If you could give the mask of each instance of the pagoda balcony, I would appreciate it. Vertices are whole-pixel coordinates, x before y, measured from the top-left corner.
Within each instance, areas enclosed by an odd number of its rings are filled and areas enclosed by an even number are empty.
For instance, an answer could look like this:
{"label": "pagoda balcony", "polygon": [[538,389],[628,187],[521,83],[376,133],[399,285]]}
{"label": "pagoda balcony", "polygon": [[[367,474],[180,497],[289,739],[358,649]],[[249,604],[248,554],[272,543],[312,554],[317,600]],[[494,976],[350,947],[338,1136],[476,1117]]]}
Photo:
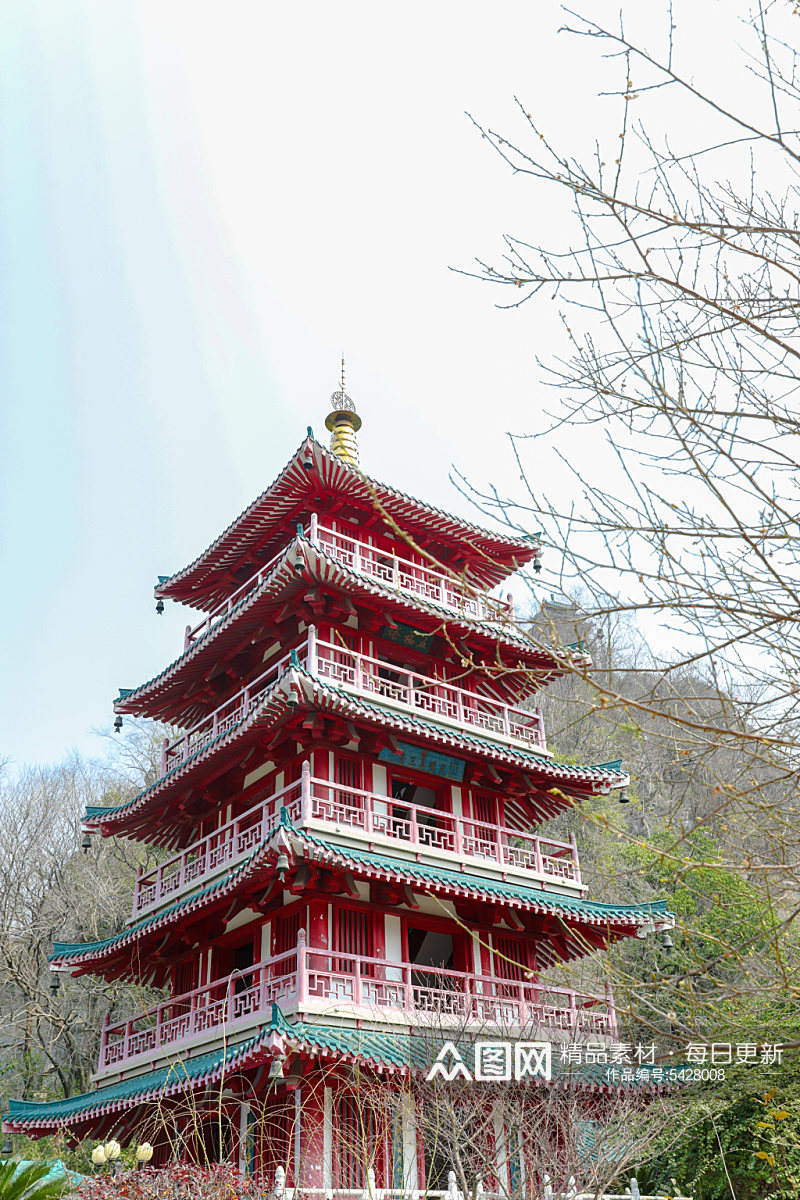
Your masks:
{"label": "pagoda balcony", "polygon": [[282,806],[296,828],[343,836],[372,846],[392,843],[433,864],[452,866],[453,857],[479,871],[487,868],[526,883],[583,893],[576,844],[561,842],[312,777],[305,763],[302,776],[145,874],[136,876],[131,922],[232,868],[271,836],[278,826]]}
{"label": "pagoda balcony", "polygon": [[448,1023],[553,1031],[559,1039],[616,1037],[616,1015],[610,989],[603,998],[544,983],[505,979],[419,964],[337,952],[306,946],[302,931],[297,947],[232,975],[167,1000],[124,1021],[103,1027],[98,1073],[121,1070],[138,1063],[232,1037],[269,1019],[274,1002],[285,1012],[316,1013],[401,1024]]}
{"label": "pagoda balcony", "polygon": [[[472,620],[505,623],[513,619],[513,607],[487,596],[483,590],[471,585],[456,574],[440,571],[423,562],[375,547],[359,539],[319,524],[316,514],[312,514],[307,526],[298,525],[298,533],[328,556],[354,571],[396,591],[404,592],[450,610]],[[286,551],[285,546],[233,593],[209,612],[207,616],[193,628],[186,627],[184,650],[205,636],[243,600],[260,586]]]}
{"label": "pagoda balcony", "polygon": [[543,719],[540,709],[527,710],[459,686],[451,682],[405,669],[386,659],[371,656],[317,639],[311,626],[304,662],[311,674],[358,693],[380,698],[404,709],[411,709],[452,725],[461,726],[524,744],[526,748],[547,753]]}
{"label": "pagoda balcony", "polygon": [[275,685],[283,672],[291,665],[303,666],[310,675],[364,696],[378,697],[393,706],[422,713],[451,725],[464,727],[521,744],[540,753],[547,753],[542,714],[539,709],[526,710],[437,678],[405,669],[385,659],[374,657],[318,639],[312,625],[304,642],[271,665],[207,716],[173,741],[165,743],[162,753],[162,776],[211,744],[233,728],[251,712]]}
{"label": "pagoda balcony", "polygon": [[409,593],[476,621],[507,622],[514,619],[513,607],[487,596],[484,591],[473,586],[454,572],[447,573],[434,568],[427,563],[374,547],[354,537],[317,524],[316,517],[312,515],[309,534],[310,540],[326,554],[353,570],[395,590]]}

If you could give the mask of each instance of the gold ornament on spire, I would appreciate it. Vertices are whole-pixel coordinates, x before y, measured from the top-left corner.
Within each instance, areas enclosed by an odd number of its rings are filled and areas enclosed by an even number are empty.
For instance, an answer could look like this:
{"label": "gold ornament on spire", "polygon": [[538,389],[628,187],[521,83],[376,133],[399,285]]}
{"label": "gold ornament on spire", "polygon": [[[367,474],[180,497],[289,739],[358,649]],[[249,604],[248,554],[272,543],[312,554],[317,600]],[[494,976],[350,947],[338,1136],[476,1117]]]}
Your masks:
{"label": "gold ornament on spire", "polygon": [[330,451],[348,465],[358,468],[360,464],[356,435],[361,426],[362,422],[356,411],[354,403],[345,390],[345,361],[343,355],[341,370],[340,389],[331,394],[332,409],[325,421],[326,428],[331,432]]}

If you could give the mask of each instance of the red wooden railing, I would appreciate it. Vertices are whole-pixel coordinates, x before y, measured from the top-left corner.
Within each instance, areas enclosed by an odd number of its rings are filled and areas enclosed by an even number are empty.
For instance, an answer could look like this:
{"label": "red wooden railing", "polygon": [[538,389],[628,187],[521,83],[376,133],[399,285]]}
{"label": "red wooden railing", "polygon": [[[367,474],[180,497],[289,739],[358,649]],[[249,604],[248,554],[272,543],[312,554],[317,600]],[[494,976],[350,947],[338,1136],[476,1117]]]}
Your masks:
{"label": "red wooden railing", "polygon": [[234,727],[249,714],[274,686],[291,661],[291,652],[282,657],[217,708],[172,742],[166,741],[162,750],[162,776],[172,769],[197,753]]}
{"label": "red wooden railing", "polygon": [[327,554],[359,573],[374,579],[396,590],[405,591],[479,621],[506,622],[514,617],[511,605],[490,598],[482,591],[461,580],[455,575],[439,571],[421,560],[417,560],[372,546],[359,539],[318,524],[312,515],[310,530],[310,540]]}
{"label": "red wooden railing", "polygon": [[124,1066],[126,1062],[162,1049],[175,1049],[195,1039],[216,1036],[256,1023],[270,1012],[273,1002],[295,1004],[302,1010],[312,1002],[338,1003],[399,1012],[410,1020],[422,1014],[449,1016],[492,1025],[553,1028],[575,1036],[582,1034],[616,1036],[616,1017],[611,990],[602,998],[539,982],[521,982],[405,962],[398,962],[307,947],[303,930],[295,948],[223,979],[174,997],[120,1023],[103,1026],[99,1070]]}
{"label": "red wooden railing", "polygon": [[277,826],[284,805],[292,822],[301,829],[320,822],[370,837],[384,837],[417,847],[448,852],[460,859],[467,856],[560,883],[582,886],[575,842],[567,843],[413,804],[312,777],[308,763],[304,763],[302,776],[194,843],[147,874],[137,876],[133,900],[133,918],[169,900],[223,869],[228,869],[268,838]]}
{"label": "red wooden railing", "polygon": [[201,883],[216,872],[229,869],[267,839],[279,824],[281,807],[286,806],[297,819],[300,813],[301,780],[281,789],[189,846],[148,873],[137,875],[133,899],[133,917],[176,897],[182,892]]}

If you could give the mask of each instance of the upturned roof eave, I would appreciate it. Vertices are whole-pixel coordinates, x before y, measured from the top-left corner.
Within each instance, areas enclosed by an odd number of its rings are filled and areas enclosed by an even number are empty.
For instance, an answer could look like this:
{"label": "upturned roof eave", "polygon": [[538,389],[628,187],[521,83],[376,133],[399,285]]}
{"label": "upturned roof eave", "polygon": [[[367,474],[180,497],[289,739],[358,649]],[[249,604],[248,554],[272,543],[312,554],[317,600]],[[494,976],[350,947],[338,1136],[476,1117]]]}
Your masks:
{"label": "upturned roof eave", "polygon": [[168,774],[121,806],[87,808],[83,824],[90,831],[98,831],[101,825],[121,822],[146,802],[180,784],[184,785],[189,774],[205,763],[218,748],[230,746],[245,733],[257,727],[264,733],[263,714],[269,704],[283,706],[277,718],[285,717],[289,713],[288,696],[279,690],[292,673],[310,683],[315,690],[312,702],[326,701],[328,709],[337,707],[355,717],[361,716],[370,723],[393,728],[399,733],[450,746],[468,754],[474,753],[512,768],[542,772],[544,781],[602,794],[629,784],[629,775],[619,767],[606,763],[596,767],[557,763],[554,759],[483,738],[455,728],[447,729],[432,722],[360,699],[313,677],[300,667],[289,667],[281,676],[274,687],[254,709],[235,726],[201,749],[192,757],[174,767]]}
{"label": "upturned roof eave", "polygon": [[[326,567],[351,584],[353,592],[359,589],[375,599],[400,607],[409,616],[422,616],[423,622],[432,618],[462,632],[460,636],[481,636],[527,659],[528,669],[545,672],[550,678],[559,678],[575,665],[586,666],[590,660],[586,654],[572,653],[569,661],[522,635],[517,635],[498,624],[489,625],[379,583],[332,558],[303,538],[297,536],[287,547],[279,562],[257,587],[215,623],[209,631],[184,650],[182,654],[156,676],[133,689],[123,689],[124,695],[114,701],[114,713],[142,715],[163,719],[163,714],[144,709],[150,697],[156,702],[160,690],[177,685],[184,672],[196,664],[199,671],[207,653],[216,647],[217,640],[235,627],[279,586],[287,588],[297,584],[295,567],[297,559],[290,563],[291,551],[302,550],[306,570],[313,571],[309,550],[313,549],[315,559],[324,561]],[[279,604],[284,597],[274,594],[269,602]]]}
{"label": "upturned roof eave", "polygon": [[[350,483],[353,497],[373,504],[377,501],[393,519],[412,522],[448,543],[467,545],[486,558],[475,575],[496,584],[533,558],[541,543],[531,535],[516,538],[475,525],[406,494],[366,475],[337,458],[311,436],[304,440],[272,483],[190,564],[160,581],[154,595],[203,608],[207,602],[202,595],[204,588],[208,592],[207,580],[216,573],[232,569],[251,548],[264,540],[265,533],[284,513],[270,515],[270,508],[277,509],[278,500],[297,502],[303,499],[311,481],[316,485],[330,486],[330,481]],[[506,557],[506,563],[490,562],[492,551]],[[302,463],[310,454],[314,464],[312,471],[306,471]]]}
{"label": "upturned roof eave", "polygon": [[243,862],[236,865],[219,880],[146,917],[112,937],[88,943],[55,943],[49,959],[52,969],[71,969],[114,957],[121,951],[133,950],[143,939],[169,928],[179,929],[186,920],[196,920],[198,911],[212,904],[221,904],[244,885],[253,886],[279,853],[276,848],[281,828],[292,840],[297,864],[310,860],[334,863],[350,870],[356,879],[407,883],[415,891],[430,891],[441,896],[467,898],[528,912],[541,912],[557,916],[568,925],[614,928],[621,937],[632,933],[656,914],[669,923],[674,923],[664,901],[633,904],[621,904],[574,898],[525,884],[411,861],[332,842],[310,831],[294,827],[287,818]]}

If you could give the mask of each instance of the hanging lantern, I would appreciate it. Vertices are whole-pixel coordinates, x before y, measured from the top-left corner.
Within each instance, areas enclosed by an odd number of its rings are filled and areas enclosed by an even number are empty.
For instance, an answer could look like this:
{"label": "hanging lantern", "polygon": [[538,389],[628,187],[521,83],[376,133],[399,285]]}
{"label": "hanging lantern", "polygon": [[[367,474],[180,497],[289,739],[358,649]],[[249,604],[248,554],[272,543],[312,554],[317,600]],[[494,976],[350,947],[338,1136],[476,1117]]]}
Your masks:
{"label": "hanging lantern", "polygon": [[277,875],[280,881],[282,882],[290,866],[288,857],[285,852],[281,852],[278,857],[276,864]]}
{"label": "hanging lantern", "polygon": [[673,949],[674,943],[668,931],[666,931],[662,934],[661,941],[662,948],[669,953]]}
{"label": "hanging lantern", "polygon": [[60,979],[57,973],[54,973],[51,978],[50,984],[49,985],[51,993],[55,997],[57,993],[61,986]]}
{"label": "hanging lantern", "polygon": [[619,792],[618,800],[620,804],[625,804],[629,803],[627,792],[625,788],[621,788]]}
{"label": "hanging lantern", "polygon": [[87,854],[91,846],[91,836],[87,830],[84,834],[81,844],[82,849],[84,854]]}
{"label": "hanging lantern", "polygon": [[155,610],[158,615],[162,615],[164,611],[165,607],[162,599],[160,598],[156,602]]}
{"label": "hanging lantern", "polygon": [[121,716],[117,715],[114,721],[113,726],[116,733],[119,733],[123,725],[123,721]]}

